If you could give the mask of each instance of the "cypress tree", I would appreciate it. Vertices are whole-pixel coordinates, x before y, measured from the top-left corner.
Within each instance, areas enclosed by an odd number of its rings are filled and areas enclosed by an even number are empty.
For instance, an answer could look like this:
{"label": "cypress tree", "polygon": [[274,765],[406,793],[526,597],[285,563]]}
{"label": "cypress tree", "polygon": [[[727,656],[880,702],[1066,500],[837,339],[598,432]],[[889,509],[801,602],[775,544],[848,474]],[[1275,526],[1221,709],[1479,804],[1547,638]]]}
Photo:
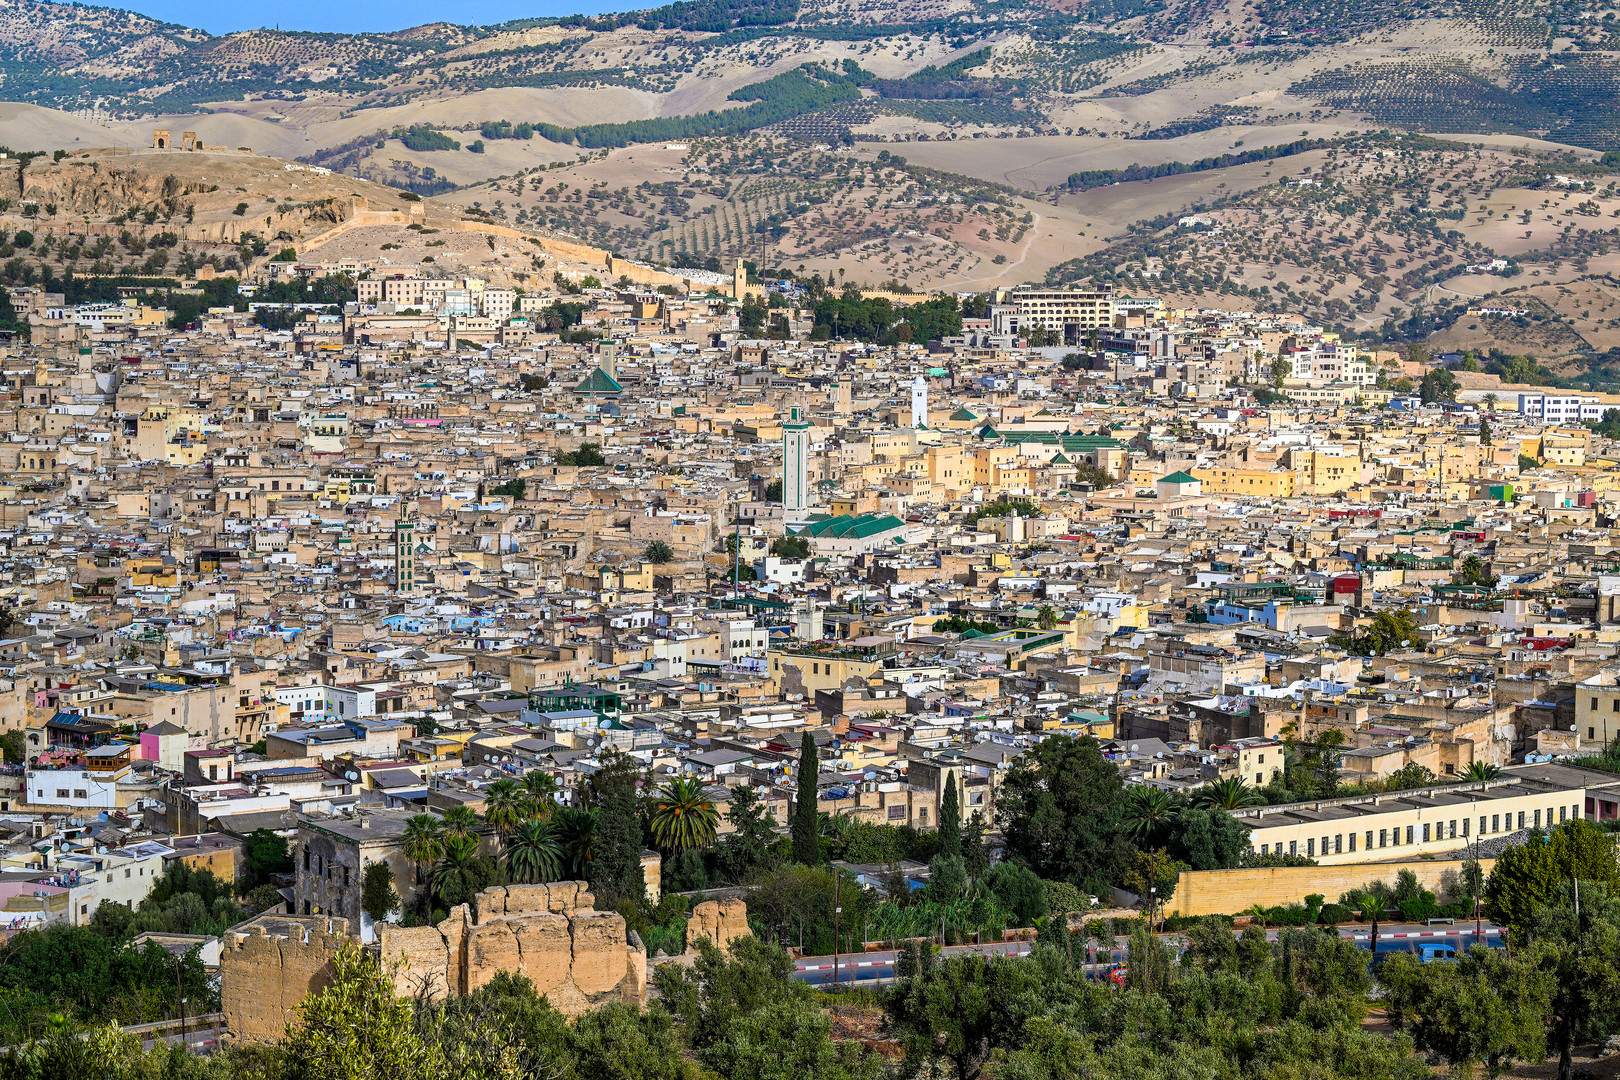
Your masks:
{"label": "cypress tree", "polygon": [[612,910],[624,901],[644,901],[645,885],[640,862],[644,841],[636,800],[639,767],[634,760],[618,752],[610,752],[603,757],[603,767],[589,781],[589,796],[598,814],[595,837],[595,859],[588,865],[586,876],[595,894],[598,910]]}
{"label": "cypress tree", "polygon": [[802,738],[797,792],[792,827],[793,858],[797,862],[810,867],[820,863],[820,851],[818,839],[817,792],[817,780],[819,769],[819,757],[813,736],[807,729]]}
{"label": "cypress tree", "polygon": [[952,857],[960,857],[962,852],[960,805],[955,773],[948,774],[947,781],[939,809],[938,826],[941,856]]}

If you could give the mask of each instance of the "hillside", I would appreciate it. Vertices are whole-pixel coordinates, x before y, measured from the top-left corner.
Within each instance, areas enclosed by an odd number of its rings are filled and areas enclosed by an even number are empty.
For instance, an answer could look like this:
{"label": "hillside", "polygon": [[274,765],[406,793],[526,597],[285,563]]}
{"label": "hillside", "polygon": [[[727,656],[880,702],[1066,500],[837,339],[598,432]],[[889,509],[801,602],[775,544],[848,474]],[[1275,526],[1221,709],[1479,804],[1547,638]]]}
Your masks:
{"label": "hillside", "polygon": [[[5,139],[19,149],[149,146],[153,128],[197,132],[203,142],[301,160],[529,230],[585,241],[648,260],[702,265],[739,256],[870,285],[975,289],[1025,280],[1153,280],[1190,302],[1294,309],[1354,333],[1436,334],[1437,345],[1523,348],[1567,364],[1616,346],[1607,315],[1588,314],[1583,289],[1608,290],[1618,189],[1598,154],[1620,148],[1620,41],[1600,6],[1385,0],[1369,4],[1136,0],[1049,3],[1020,0],[707,0],[618,15],[465,27],[440,22],[398,33],[353,35],[258,31],[216,37],[109,9],[5,0],[0,3],[0,96]],[[1456,321],[1471,300],[1555,284],[1512,322]],[[1469,272],[1501,258],[1510,271]]]}

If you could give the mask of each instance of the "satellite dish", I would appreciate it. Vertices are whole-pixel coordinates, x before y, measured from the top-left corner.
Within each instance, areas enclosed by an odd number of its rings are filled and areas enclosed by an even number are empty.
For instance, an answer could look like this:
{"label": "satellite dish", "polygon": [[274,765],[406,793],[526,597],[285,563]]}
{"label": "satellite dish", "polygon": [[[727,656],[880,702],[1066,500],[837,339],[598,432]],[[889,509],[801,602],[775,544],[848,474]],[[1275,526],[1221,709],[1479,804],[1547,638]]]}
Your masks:
{"label": "satellite dish", "polygon": [[354,770],[350,770],[344,773],[346,779],[350,781],[358,781],[360,777],[358,773]]}

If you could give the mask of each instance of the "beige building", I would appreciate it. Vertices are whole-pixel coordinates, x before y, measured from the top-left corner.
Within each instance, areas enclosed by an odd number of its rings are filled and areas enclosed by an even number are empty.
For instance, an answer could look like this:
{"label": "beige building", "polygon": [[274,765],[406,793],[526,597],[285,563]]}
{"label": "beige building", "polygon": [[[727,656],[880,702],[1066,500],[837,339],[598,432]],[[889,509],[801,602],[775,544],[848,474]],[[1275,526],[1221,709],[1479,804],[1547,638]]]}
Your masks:
{"label": "beige building", "polygon": [[1503,779],[1481,783],[1440,786],[1376,795],[1233,810],[1234,815],[1251,829],[1251,846],[1256,853],[1306,856],[1326,865],[1404,859],[1466,852],[1470,845],[1532,828],[1547,828],[1584,815],[1586,770],[1544,765],[1506,770]]}

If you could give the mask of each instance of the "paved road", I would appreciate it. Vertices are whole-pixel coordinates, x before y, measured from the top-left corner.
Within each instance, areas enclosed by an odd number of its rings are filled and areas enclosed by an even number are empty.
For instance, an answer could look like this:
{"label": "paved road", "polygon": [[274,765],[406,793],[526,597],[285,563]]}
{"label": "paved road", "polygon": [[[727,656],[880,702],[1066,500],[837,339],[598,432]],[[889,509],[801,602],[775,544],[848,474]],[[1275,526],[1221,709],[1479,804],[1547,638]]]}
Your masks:
{"label": "paved road", "polygon": [[[1395,923],[1379,925],[1378,952],[1405,951],[1422,942],[1449,942],[1460,950],[1473,944],[1474,928],[1472,922],[1453,927]],[[856,954],[847,954],[836,958],[836,978],[839,983],[875,983],[894,979],[898,952],[888,950]],[[796,963],[796,978],[818,987],[834,986],[835,958],[831,956],[803,957]],[[944,949],[944,955],[1002,955],[1017,958],[1029,955],[1031,942],[1006,942],[981,945],[952,946]],[[1122,940],[1111,954],[1098,950],[1093,953],[1094,963],[1086,965],[1089,974],[1100,975],[1111,965],[1124,962],[1127,957],[1126,943]],[[1366,948],[1369,944],[1370,928],[1341,928],[1340,936]],[[1498,926],[1485,923],[1481,938],[1488,944],[1499,943],[1502,932]],[[1165,934],[1160,937],[1178,948],[1185,940],[1178,934]],[[1280,930],[1267,929],[1267,940],[1276,941]]]}

